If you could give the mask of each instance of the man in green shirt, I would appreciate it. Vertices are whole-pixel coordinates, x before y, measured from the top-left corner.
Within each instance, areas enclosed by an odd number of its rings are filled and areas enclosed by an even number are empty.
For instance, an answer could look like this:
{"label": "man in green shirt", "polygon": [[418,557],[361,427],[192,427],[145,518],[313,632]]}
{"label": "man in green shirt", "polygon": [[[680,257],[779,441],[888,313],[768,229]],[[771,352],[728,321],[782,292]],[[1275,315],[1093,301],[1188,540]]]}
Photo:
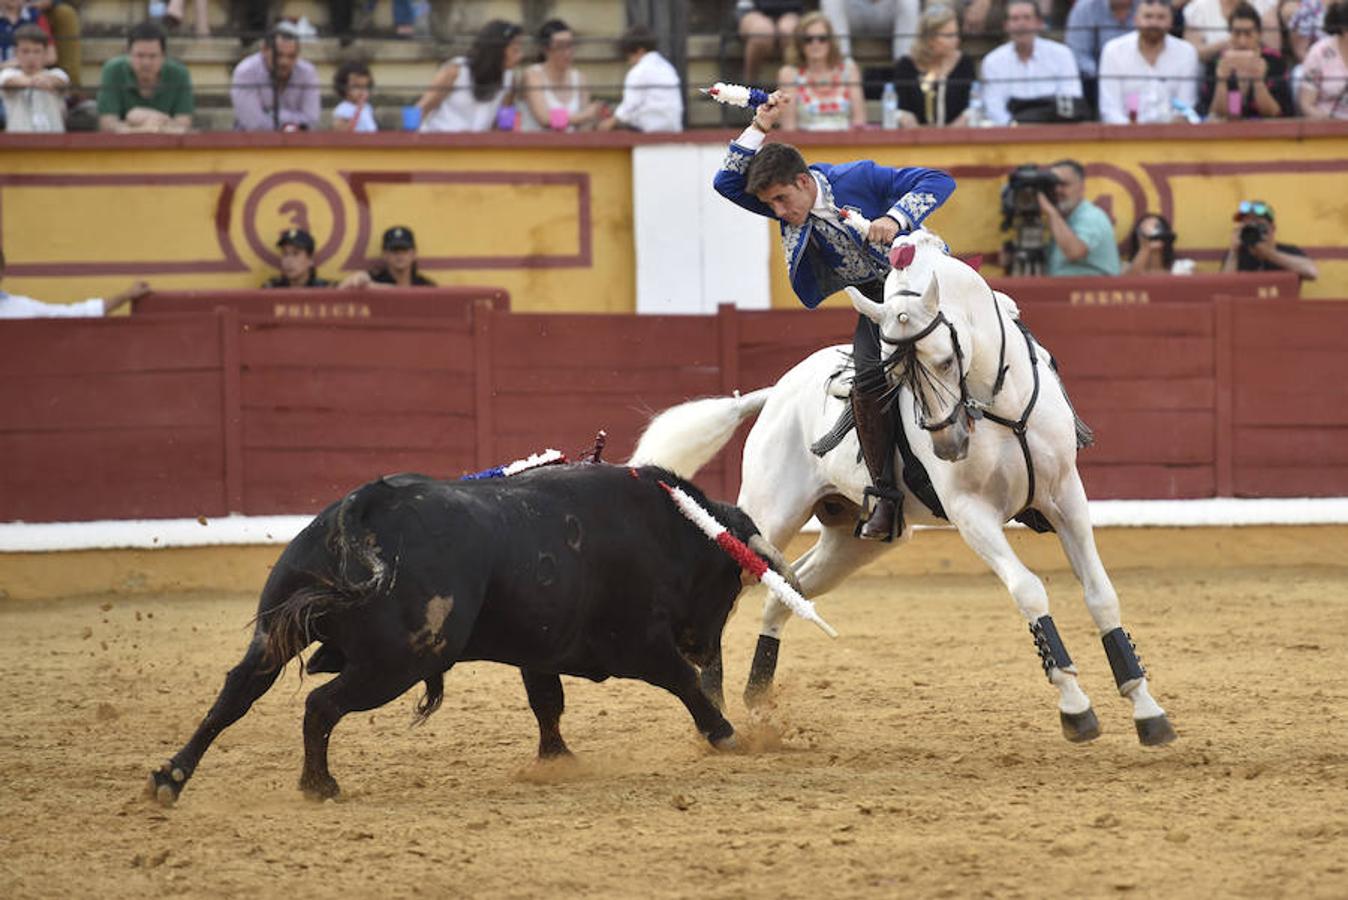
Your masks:
{"label": "man in green shirt", "polygon": [[182,133],[190,129],[195,105],[190,75],[184,64],[166,57],[166,34],[155,22],[146,22],[133,27],[128,36],[128,54],[108,60],[103,67],[97,103],[100,131],[119,133]]}
{"label": "man in green shirt", "polygon": [[1047,258],[1047,276],[1120,275],[1120,261],[1112,222],[1104,211],[1084,197],[1085,168],[1076,160],[1064,159],[1052,165],[1051,170],[1058,179],[1056,206],[1042,194],[1038,194],[1039,204],[1052,236]]}

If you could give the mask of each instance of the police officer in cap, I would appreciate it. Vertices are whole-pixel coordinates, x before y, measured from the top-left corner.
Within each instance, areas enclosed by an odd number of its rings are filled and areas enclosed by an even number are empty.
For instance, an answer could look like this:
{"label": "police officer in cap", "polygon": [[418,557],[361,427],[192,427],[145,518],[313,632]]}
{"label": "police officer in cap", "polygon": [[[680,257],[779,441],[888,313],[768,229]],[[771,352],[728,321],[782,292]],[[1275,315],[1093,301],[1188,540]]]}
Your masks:
{"label": "police officer in cap", "polygon": [[281,274],[270,279],[264,283],[263,288],[322,287],[334,286],[334,282],[319,277],[314,264],[315,242],[311,234],[304,229],[292,228],[283,232],[276,246],[280,249],[281,257],[280,264]]}
{"label": "police officer in cap", "polygon": [[418,270],[415,238],[412,230],[404,226],[393,226],[385,231],[382,238],[382,259],[366,273],[356,273],[343,280],[341,288],[360,288],[383,285],[401,287],[424,286],[436,286],[434,281],[420,274]]}

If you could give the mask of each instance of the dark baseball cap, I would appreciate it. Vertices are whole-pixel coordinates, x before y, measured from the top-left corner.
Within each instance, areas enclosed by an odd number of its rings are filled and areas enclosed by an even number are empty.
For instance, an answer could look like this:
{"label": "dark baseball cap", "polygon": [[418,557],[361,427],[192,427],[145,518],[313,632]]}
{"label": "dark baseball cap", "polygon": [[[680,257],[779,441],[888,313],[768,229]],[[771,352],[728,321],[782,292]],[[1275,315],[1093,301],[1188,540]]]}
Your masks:
{"label": "dark baseball cap", "polygon": [[415,237],[411,230],[403,226],[394,226],[385,231],[382,238],[382,248],[386,250],[411,249],[416,247]]}
{"label": "dark baseball cap", "polygon": [[278,248],[289,245],[301,249],[312,255],[315,251],[315,240],[307,230],[296,228],[284,230],[276,244]]}

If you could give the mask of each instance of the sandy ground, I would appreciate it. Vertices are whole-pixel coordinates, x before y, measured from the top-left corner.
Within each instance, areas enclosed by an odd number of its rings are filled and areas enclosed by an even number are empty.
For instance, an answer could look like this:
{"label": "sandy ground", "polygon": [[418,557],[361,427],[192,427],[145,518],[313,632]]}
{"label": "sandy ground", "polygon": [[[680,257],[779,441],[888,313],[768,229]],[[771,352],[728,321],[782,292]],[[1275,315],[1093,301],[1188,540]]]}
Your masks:
{"label": "sandy ground", "polygon": [[[311,804],[297,791],[303,697],[315,680],[300,685],[293,670],[211,749],[177,807],[162,810],[142,797],[145,775],[184,742],[243,649],[255,595],[170,592],[0,604],[0,897],[286,896],[907,897],[1347,897],[1348,891],[1348,567],[1247,565],[1233,544],[1228,568],[1149,567],[1156,555],[1107,553],[1139,651],[1181,737],[1167,749],[1141,749],[1070,575],[1048,574],[1055,615],[1106,731],[1090,746],[1070,745],[1059,736],[1054,692],[1043,679],[1030,637],[1001,586],[988,575],[862,575],[820,605],[843,636],[834,643],[801,622],[787,630],[775,708],[753,731],[757,752],[721,756],[703,746],[677,700],[642,683],[569,681],[564,733],[579,756],[575,765],[543,769],[532,762],[536,733],[517,674],[501,665],[465,665],[447,678],[445,706],[421,729],[408,729],[416,691],[375,712],[346,719],[333,736],[332,768],[345,793],[339,802]],[[741,687],[757,628],[757,594],[747,596],[724,641],[732,694]],[[730,718],[749,733],[749,717],[733,695]],[[1341,532],[1335,538],[1320,558],[1339,561]]]}

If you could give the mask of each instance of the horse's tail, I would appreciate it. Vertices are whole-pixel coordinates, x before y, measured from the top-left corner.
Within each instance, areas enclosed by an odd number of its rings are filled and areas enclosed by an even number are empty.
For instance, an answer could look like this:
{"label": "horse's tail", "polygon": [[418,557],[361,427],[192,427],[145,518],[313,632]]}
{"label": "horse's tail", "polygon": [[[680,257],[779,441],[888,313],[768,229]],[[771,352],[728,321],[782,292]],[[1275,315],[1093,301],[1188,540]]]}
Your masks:
{"label": "horse's tail", "polygon": [[760,412],[772,391],[770,386],[747,394],[707,398],[691,401],[669,408],[653,418],[644,431],[628,464],[633,465],[656,465],[689,480],[731,440],[740,424]]}

